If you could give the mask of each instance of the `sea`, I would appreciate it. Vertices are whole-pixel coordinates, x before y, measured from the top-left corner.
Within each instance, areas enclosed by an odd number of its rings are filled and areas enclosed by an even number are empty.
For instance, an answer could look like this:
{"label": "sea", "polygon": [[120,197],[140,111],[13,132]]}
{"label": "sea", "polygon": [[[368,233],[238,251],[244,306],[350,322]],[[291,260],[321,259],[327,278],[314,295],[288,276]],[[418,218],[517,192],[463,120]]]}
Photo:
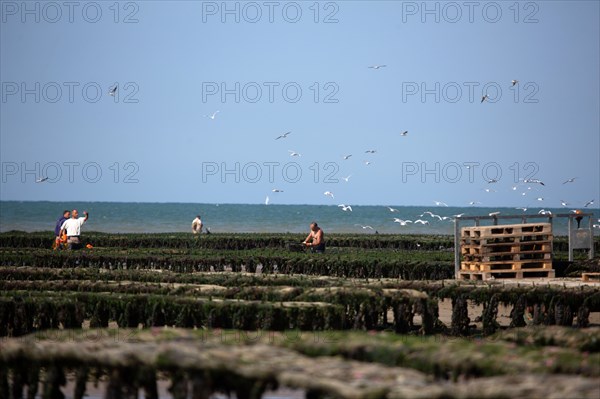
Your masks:
{"label": "sea", "polygon": [[[329,205],[229,204],[102,202],[56,202],[0,201],[0,232],[15,230],[28,232],[41,231],[52,231],[63,210],[78,209],[80,214],[85,210],[89,212],[89,219],[81,232],[137,233],[191,232],[191,222],[199,214],[204,224],[213,233],[235,232],[240,233],[299,233],[308,232],[310,222],[316,221],[326,233],[403,234],[454,234],[454,215],[473,216],[487,216],[493,212],[500,212],[498,216],[516,216],[516,219],[499,219],[498,224],[521,223],[521,216],[537,216],[540,208],[524,211],[510,207],[502,208],[427,206],[406,206],[390,205],[394,211],[385,206],[352,206],[352,211]],[[553,233],[557,235],[567,235],[567,218],[556,215],[572,213],[570,209],[544,208],[552,213]],[[407,223],[406,227],[394,222],[394,218],[414,221],[418,219],[425,220],[428,224]],[[599,225],[600,209],[584,209],[585,212],[593,213],[593,224]],[[462,219],[459,227],[474,226],[474,221]],[[548,218],[532,218],[527,222],[535,223],[548,222]],[[423,212],[427,211],[447,219],[442,221]],[[581,222],[581,227],[588,227],[588,218]],[[490,225],[492,221],[481,221],[481,225]],[[600,236],[600,229],[594,228],[595,234]]]}

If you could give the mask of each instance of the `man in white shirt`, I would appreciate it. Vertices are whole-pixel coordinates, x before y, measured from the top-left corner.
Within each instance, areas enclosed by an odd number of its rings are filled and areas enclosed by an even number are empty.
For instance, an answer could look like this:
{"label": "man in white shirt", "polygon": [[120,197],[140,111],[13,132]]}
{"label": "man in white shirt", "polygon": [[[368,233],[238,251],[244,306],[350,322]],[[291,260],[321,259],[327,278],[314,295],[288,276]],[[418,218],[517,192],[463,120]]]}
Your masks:
{"label": "man in white shirt", "polygon": [[193,234],[198,234],[202,232],[203,224],[201,220],[201,216],[199,215],[198,214],[194,220],[193,219],[192,226],[192,230]]}
{"label": "man in white shirt", "polygon": [[69,249],[76,249],[80,248],[81,243],[80,238],[81,230],[81,226],[87,221],[89,216],[88,212],[84,211],[85,217],[78,218],[78,212],[75,208],[71,213],[71,218],[66,220],[61,227],[61,236],[66,231],[67,238],[67,242]]}

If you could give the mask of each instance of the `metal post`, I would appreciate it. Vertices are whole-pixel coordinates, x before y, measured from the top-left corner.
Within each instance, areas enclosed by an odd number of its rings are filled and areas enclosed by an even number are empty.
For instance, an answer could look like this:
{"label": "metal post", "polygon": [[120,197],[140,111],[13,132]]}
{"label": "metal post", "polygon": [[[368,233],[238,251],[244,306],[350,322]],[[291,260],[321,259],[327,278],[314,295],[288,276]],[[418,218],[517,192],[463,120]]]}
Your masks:
{"label": "metal post", "polygon": [[568,261],[571,262],[573,261],[573,257],[572,238],[572,218],[568,216]]}
{"label": "metal post", "polygon": [[590,232],[589,237],[589,246],[588,259],[593,259],[594,257],[594,244],[593,235],[594,237],[593,230],[593,220],[592,216],[588,216],[589,224],[589,228]]}
{"label": "metal post", "polygon": [[459,218],[454,218],[454,244],[455,266],[455,279],[459,279],[460,261],[460,237]]}

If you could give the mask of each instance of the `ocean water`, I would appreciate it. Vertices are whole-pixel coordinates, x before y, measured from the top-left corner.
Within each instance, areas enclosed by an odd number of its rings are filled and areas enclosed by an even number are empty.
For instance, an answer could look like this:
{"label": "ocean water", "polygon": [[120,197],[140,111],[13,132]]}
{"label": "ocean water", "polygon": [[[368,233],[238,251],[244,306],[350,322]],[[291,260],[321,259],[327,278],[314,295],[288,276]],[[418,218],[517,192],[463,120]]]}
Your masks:
{"label": "ocean water", "polygon": [[[372,234],[376,231],[380,233],[409,234],[453,234],[454,226],[452,219],[441,221],[423,213],[427,210],[444,217],[460,214],[466,216],[486,216],[491,212],[499,211],[501,215],[537,215],[540,208],[530,209],[526,212],[512,208],[445,207],[431,206],[391,206],[398,211],[393,213],[385,206],[352,206],[353,211],[345,212],[337,206],[319,205],[277,205],[231,204],[163,203],[81,202],[46,202],[0,201],[0,232],[19,230],[28,232],[53,230],[57,220],[65,209],[87,210],[91,216],[82,231],[129,233],[190,232],[192,221],[197,214],[201,214],[203,222],[213,233],[226,232],[289,232],[293,233],[308,232],[309,224],[316,220],[326,233],[359,233]],[[567,219],[555,217],[553,221],[554,235],[565,235],[567,231]],[[421,219],[429,221],[429,225],[411,224],[403,226],[393,222],[394,217],[411,220]],[[599,224],[600,209],[585,209],[594,213],[595,224]],[[568,209],[549,209],[554,214],[569,213]],[[499,220],[499,224],[520,223],[519,219],[509,220]],[[460,227],[473,225],[473,221],[462,221]],[[548,219],[531,219],[530,222],[546,222]],[[364,229],[360,226],[370,225],[373,229]],[[582,222],[582,227],[587,227],[587,219]],[[600,229],[594,229],[596,235],[600,234]],[[482,225],[492,223],[482,221]]]}

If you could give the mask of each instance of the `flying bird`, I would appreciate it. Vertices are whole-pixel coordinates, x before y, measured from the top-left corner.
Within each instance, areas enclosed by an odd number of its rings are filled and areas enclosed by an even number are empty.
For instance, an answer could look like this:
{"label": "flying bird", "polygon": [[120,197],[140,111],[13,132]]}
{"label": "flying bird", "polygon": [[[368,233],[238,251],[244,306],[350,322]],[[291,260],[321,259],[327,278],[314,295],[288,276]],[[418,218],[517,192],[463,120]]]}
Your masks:
{"label": "flying bird", "polygon": [[528,208],[524,207],[518,207],[514,209],[521,210],[524,212],[526,212]]}
{"label": "flying bird", "polygon": [[369,165],[372,163],[369,161],[364,161],[364,164],[368,166]]}
{"label": "flying bird", "polygon": [[567,207],[569,204],[563,200],[560,200],[561,204],[563,207]]}
{"label": "flying bird", "polygon": [[500,214],[500,212],[498,211],[494,212],[489,213],[489,216],[495,216]]}
{"label": "flying bird", "polygon": [[463,213],[459,214],[453,215],[453,217],[458,218],[463,217],[461,216],[465,215],[465,213]]}
{"label": "flying bird", "polygon": [[300,157],[301,155],[301,154],[291,150],[288,150],[288,151],[290,154],[290,156],[295,157]]}
{"label": "flying bird", "polygon": [[353,154],[351,154],[343,156],[344,161],[345,160],[348,160],[352,155]]}
{"label": "flying bird", "polygon": [[438,206],[443,206],[447,207],[449,206],[445,203],[441,201],[434,201],[435,205]]}
{"label": "flying bird", "polygon": [[373,227],[372,227],[368,225],[364,226],[359,224],[355,224],[355,226],[359,226],[363,229],[368,229],[373,230]]}
{"label": "flying bird", "polygon": [[41,183],[46,181],[50,178],[46,177],[43,177],[38,179],[37,178],[36,183]]}
{"label": "flying bird", "polygon": [[477,201],[471,201],[470,200],[469,205],[472,205],[481,204],[481,202]]}
{"label": "flying bird", "polygon": [[394,218],[394,222],[397,223],[398,223],[402,226],[406,226],[408,222],[409,223],[413,223],[412,221],[408,220],[403,220],[399,218]]}
{"label": "flying bird", "polygon": [[117,91],[118,87],[118,85],[116,85],[109,90],[109,95],[113,96],[114,97]]}
{"label": "flying bird", "polygon": [[512,80],[511,82],[513,87],[514,86],[520,81],[516,80]]}
{"label": "flying bird", "polygon": [[217,113],[221,112],[218,110],[216,111],[211,115],[203,115],[206,117],[212,120],[215,120]]}
{"label": "flying bird", "polygon": [[536,200],[541,201],[545,200],[544,199],[543,197],[537,197]]}
{"label": "flying bird", "polygon": [[280,193],[285,191],[284,190],[278,189],[272,189],[272,192],[276,193]]}
{"label": "flying bird", "polygon": [[389,212],[398,212],[398,210],[394,208],[388,206],[387,208],[391,211]]}
{"label": "flying bird", "polygon": [[275,140],[283,139],[287,138],[287,136],[293,132],[289,131],[275,138]]}
{"label": "flying bird", "polygon": [[266,196],[265,203],[265,205],[269,205],[269,200],[270,202],[269,196]]}
{"label": "flying bird", "polygon": [[376,150],[372,149],[370,150],[366,150],[365,153],[369,153],[373,154],[376,153]]}
{"label": "flying bird", "polygon": [[584,208],[586,208],[591,205],[593,205],[595,200],[590,200],[592,201],[588,201],[584,206]]}
{"label": "flying bird", "polygon": [[571,183],[575,181],[576,177],[572,177],[574,178],[570,178],[563,182],[562,184],[564,184]]}
{"label": "flying bird", "polygon": [[347,177],[342,177],[342,178],[345,182],[349,182],[349,180],[352,175],[348,175]]}
{"label": "flying bird", "polygon": [[417,224],[417,223],[425,225],[427,224],[428,226],[429,222],[424,220],[418,219],[419,220],[415,220],[414,223]]}
{"label": "flying bird", "polygon": [[341,207],[343,211],[348,211],[352,212],[352,207],[348,205],[343,204],[339,204],[338,207]]}
{"label": "flying bird", "polygon": [[552,215],[552,212],[551,211],[547,211],[543,209],[541,209],[538,213],[538,214],[543,215]]}
{"label": "flying bird", "polygon": [[334,194],[333,193],[329,191],[325,191],[324,194],[326,196],[328,196],[332,198],[332,199],[334,198]]}
{"label": "flying bird", "polygon": [[489,99],[489,98],[488,94],[486,94],[482,97],[481,102],[482,103],[488,99]]}
{"label": "flying bird", "polygon": [[386,67],[388,65],[371,65],[373,66],[368,66],[368,68],[378,70],[378,69]]}
{"label": "flying bird", "polygon": [[487,181],[489,183],[487,184],[496,183],[499,181],[496,179],[491,179]]}
{"label": "flying bird", "polygon": [[485,189],[483,190],[489,193],[491,192],[495,192],[497,191],[489,188],[485,188],[487,189]]}
{"label": "flying bird", "polygon": [[543,186],[545,185],[541,180],[537,179],[524,179],[523,182],[526,183],[532,183],[539,184]]}
{"label": "flying bird", "polygon": [[408,131],[406,130],[400,133],[401,136],[406,136],[408,135]]}

